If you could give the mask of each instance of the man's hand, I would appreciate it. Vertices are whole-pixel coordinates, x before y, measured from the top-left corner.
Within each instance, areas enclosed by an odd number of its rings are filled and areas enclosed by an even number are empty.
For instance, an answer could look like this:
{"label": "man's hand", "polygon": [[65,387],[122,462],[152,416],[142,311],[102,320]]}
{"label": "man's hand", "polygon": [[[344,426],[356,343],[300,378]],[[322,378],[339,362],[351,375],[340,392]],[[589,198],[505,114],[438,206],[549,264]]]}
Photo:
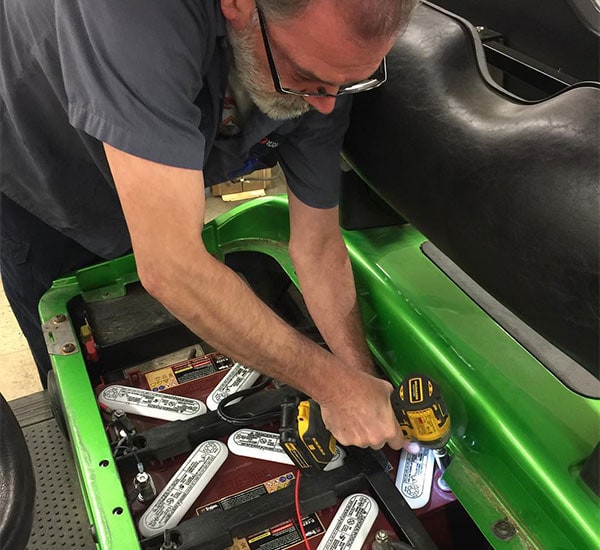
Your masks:
{"label": "man's hand", "polygon": [[324,423],[339,443],[343,445],[352,445],[379,449],[387,443],[392,449],[399,449],[405,446],[405,440],[392,408],[390,398],[393,388],[389,382],[359,371],[354,371],[345,377],[341,377],[328,383],[340,384],[333,399],[320,402],[321,409]]}

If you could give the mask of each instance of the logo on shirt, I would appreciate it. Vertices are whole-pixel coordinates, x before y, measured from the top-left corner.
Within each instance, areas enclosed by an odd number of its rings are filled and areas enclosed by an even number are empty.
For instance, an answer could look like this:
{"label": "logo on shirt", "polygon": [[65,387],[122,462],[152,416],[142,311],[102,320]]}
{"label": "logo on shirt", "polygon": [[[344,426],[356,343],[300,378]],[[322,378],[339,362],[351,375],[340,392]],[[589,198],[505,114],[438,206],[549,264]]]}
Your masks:
{"label": "logo on shirt", "polygon": [[259,142],[260,145],[268,147],[274,149],[278,147],[279,146],[279,142],[272,139],[268,136],[262,138]]}

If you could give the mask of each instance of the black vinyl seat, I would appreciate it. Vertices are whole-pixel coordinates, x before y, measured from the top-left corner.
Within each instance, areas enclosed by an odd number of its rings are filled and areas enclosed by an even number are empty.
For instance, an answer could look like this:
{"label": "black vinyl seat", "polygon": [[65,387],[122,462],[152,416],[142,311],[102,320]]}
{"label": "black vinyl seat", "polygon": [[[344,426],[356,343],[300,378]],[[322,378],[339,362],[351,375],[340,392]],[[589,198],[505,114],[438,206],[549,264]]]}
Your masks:
{"label": "black vinyl seat", "polygon": [[356,95],[345,145],[346,159],[386,204],[411,223],[489,293],[551,343],[598,378],[599,348],[599,273],[600,87],[595,83],[577,85],[539,103],[526,102],[502,90],[489,76],[478,35],[469,23],[431,4],[420,4],[406,32],[398,39],[388,58],[389,81],[375,91]]}
{"label": "black vinyl seat", "polygon": [[25,548],[30,535],[33,520],[35,489],[35,478],[31,459],[23,433],[12,410],[0,393],[0,546],[8,550],[21,550]]}

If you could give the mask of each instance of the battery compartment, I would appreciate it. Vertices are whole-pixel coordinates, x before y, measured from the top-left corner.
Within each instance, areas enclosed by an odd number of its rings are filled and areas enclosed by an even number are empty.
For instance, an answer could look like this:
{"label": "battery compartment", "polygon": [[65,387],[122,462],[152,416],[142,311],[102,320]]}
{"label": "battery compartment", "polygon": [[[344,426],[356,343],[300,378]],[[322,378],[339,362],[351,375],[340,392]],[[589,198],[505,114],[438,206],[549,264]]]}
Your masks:
{"label": "battery compartment", "polygon": [[[80,296],[69,303],[69,312],[76,327],[81,328],[82,349],[95,349],[97,353],[87,354],[86,363],[92,384],[97,394],[105,386],[117,383],[149,390],[195,398],[203,401],[232,365],[231,361],[190,332],[143,289],[139,283],[128,285],[125,297],[87,304]],[[257,496],[292,485],[296,474],[294,466],[237,456],[230,453],[225,463],[185,516],[184,521],[216,508],[243,506],[252,514],[252,500]],[[257,295],[288,323],[317,343],[325,345],[306,309],[301,295],[278,264],[269,257],[258,253],[230,253],[225,262],[243,278]],[[440,474],[436,470],[430,502],[414,513],[440,549],[486,549],[490,546],[451,492],[443,492],[436,482]],[[280,518],[274,509],[273,525],[235,540],[234,550],[299,549],[304,547],[298,533],[297,521],[292,517]],[[174,447],[159,458],[141,458],[145,471],[150,474],[158,494],[189,454]],[[338,508],[323,500],[328,506],[306,519],[306,528],[310,533],[311,548],[315,548]],[[158,428],[168,436],[170,423],[136,415],[128,416],[137,433],[131,441],[144,445],[144,434]],[[124,493],[131,496],[134,490],[134,478],[138,470],[137,461],[129,458],[117,462]],[[402,531],[381,512],[363,548],[371,548],[376,530],[389,531],[393,540],[404,540]],[[101,411],[113,448],[119,443],[119,434],[108,411]],[[148,505],[132,497],[130,511],[136,524]],[[389,478],[394,479],[399,460],[398,453],[387,449]],[[277,433],[277,421],[254,427]],[[160,548],[160,543],[146,541],[141,544],[144,549]],[[219,438],[226,442],[226,434]]]}

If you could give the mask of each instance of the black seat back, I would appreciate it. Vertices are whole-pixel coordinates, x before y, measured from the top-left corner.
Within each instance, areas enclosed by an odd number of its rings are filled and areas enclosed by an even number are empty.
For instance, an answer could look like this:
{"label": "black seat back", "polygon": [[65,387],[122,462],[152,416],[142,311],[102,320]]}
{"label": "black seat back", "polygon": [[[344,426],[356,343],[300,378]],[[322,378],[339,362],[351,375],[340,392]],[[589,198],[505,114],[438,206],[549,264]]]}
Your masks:
{"label": "black seat back", "polygon": [[13,412],[4,398],[0,393],[0,539],[2,548],[14,550],[21,550],[25,548],[30,535],[33,520],[35,489],[35,479],[31,460],[24,436]]}
{"label": "black seat back", "polygon": [[472,25],[430,4],[419,5],[413,20],[388,57],[389,81],[377,90],[356,96],[345,146],[346,156],[372,189],[397,212],[415,226],[477,282],[537,332],[598,377],[599,347],[598,298],[599,280],[599,114],[600,88],[593,85],[574,87],[539,103],[527,103],[501,90],[489,77],[477,35]]}

